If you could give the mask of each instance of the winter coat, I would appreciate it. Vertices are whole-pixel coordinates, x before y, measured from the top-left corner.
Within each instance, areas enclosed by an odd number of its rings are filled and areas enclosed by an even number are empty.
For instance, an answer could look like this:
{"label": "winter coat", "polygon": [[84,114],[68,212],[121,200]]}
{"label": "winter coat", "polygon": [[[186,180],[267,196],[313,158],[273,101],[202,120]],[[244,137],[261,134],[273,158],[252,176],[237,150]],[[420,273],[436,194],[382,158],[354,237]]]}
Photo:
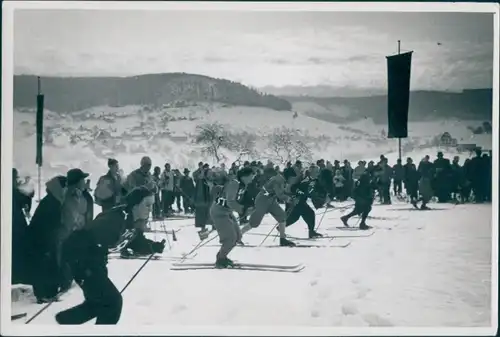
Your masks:
{"label": "winter coat", "polygon": [[393,174],[392,168],[388,165],[380,165],[377,171],[377,175],[379,179],[380,183],[386,184],[390,182],[392,178]]}
{"label": "winter coat", "polygon": [[211,204],[211,200],[210,195],[211,188],[210,184],[206,178],[201,178],[196,181],[195,188],[194,199],[195,205],[209,205]]}
{"label": "winter coat", "polygon": [[174,191],[175,183],[175,176],[173,172],[174,171],[168,171],[164,170],[160,178],[160,182],[161,190],[164,190],[172,192]]}
{"label": "winter coat", "polygon": [[193,179],[189,176],[185,175],[180,178],[180,185],[179,185],[183,195],[187,195],[191,198],[193,198],[195,187]]}
{"label": "winter coat", "polygon": [[367,169],[363,166],[358,165],[354,170],[353,173],[353,179],[358,181],[361,176],[366,170]]}
{"label": "winter coat", "polygon": [[57,235],[60,230],[62,225],[61,219],[61,211],[64,198],[64,190],[57,177],[50,180],[46,183],[46,195],[40,202],[34,213],[28,228],[28,236],[27,240],[32,248],[35,254],[42,254],[53,248],[57,241]]}
{"label": "winter coat", "polygon": [[421,178],[427,178],[432,179],[434,175],[434,172],[433,165],[431,162],[427,162],[421,161],[418,166],[418,171]]}
{"label": "winter coat", "polygon": [[95,188],[94,195],[96,203],[106,209],[112,208],[120,203],[123,197],[126,192],[122,185],[121,177],[119,175],[113,176],[109,170],[108,173],[100,177]]}
{"label": "winter coat", "polygon": [[131,191],[135,188],[142,186],[144,186],[154,192],[155,192],[155,184],[153,180],[152,176],[150,172],[143,172],[140,168],[131,172],[128,176],[124,185],[125,190],[129,193]]}
{"label": "winter coat", "polygon": [[27,245],[26,238],[28,226],[23,210],[29,208],[31,204],[31,197],[23,193],[18,189],[14,188],[12,193],[12,269],[11,280],[12,284],[23,283],[28,283],[28,269],[26,266],[26,252],[29,248]]}
{"label": "winter coat", "polygon": [[405,186],[406,186],[417,189],[418,183],[420,176],[414,164],[408,164],[408,163],[403,166],[404,172],[404,180]]}
{"label": "winter coat", "polygon": [[58,237],[61,242],[67,239],[71,233],[84,227],[88,219],[87,213],[88,211],[88,203],[82,191],[74,186],[71,186],[67,188],[61,210],[61,221],[62,225],[60,229]]}
{"label": "winter coat", "polygon": [[403,165],[399,164],[395,164],[392,169],[393,171],[393,177],[394,181],[403,181],[405,177],[404,173],[404,169]]}

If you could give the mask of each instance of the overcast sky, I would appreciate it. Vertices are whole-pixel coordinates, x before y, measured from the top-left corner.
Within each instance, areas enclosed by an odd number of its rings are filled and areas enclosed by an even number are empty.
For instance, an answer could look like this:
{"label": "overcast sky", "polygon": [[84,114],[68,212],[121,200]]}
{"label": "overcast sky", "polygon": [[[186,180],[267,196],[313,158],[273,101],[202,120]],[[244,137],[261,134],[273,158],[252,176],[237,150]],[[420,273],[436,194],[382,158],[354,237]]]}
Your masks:
{"label": "overcast sky", "polygon": [[466,88],[492,87],[493,37],[493,15],[474,13],[367,13],[323,12],[215,12],[48,10],[17,10],[15,14],[14,33],[14,53],[15,73],[60,76],[120,76],[167,72],[187,72],[234,80],[256,87],[294,85],[328,85],[344,87],[386,88],[386,56],[397,52],[397,39],[402,40],[402,51],[414,50],[412,72],[412,89],[459,90]]}

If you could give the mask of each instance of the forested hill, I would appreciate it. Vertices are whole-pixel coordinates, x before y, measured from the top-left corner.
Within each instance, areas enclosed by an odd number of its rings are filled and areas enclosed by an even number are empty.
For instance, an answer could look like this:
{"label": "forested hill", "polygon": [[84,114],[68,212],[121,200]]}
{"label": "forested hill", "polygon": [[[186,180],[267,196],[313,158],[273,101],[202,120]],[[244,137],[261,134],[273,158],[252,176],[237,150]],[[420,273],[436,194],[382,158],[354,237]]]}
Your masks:
{"label": "forested hill", "polygon": [[[57,112],[70,112],[83,110],[97,106],[158,105],[179,101],[195,102],[200,101],[218,102],[233,105],[271,108],[275,110],[291,110],[291,104],[285,99],[261,92],[238,83],[227,80],[198,75],[182,73],[166,73],[125,77],[42,77],[42,91],[45,96],[45,108]],[[14,108],[27,108],[36,106],[37,82],[37,76],[19,75],[14,77]]]}

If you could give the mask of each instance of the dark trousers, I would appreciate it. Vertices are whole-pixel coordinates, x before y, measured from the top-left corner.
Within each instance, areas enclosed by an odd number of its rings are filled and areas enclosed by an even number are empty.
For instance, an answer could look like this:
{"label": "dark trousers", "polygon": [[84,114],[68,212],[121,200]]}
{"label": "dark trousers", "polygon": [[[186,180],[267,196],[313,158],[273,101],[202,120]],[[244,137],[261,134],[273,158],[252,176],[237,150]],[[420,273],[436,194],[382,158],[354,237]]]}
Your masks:
{"label": "dark trousers", "polygon": [[359,200],[355,202],[355,206],[352,212],[351,212],[345,216],[344,215],[345,219],[348,219],[356,215],[361,215],[361,220],[360,224],[365,224],[365,221],[371,211],[372,207],[370,203],[365,201],[359,201]]}
{"label": "dark trousers", "polygon": [[164,216],[169,213],[172,209],[172,207],[174,200],[174,196],[173,191],[162,190],[161,193],[161,199],[163,211]]}
{"label": "dark trousers", "polygon": [[396,195],[400,195],[402,191],[402,181],[400,180],[394,180],[393,183],[394,194]]}
{"label": "dark trousers", "polygon": [[39,256],[34,257],[32,273],[31,277],[34,295],[38,299],[47,298],[51,298],[57,295],[59,291],[59,286],[61,285],[60,274],[55,254],[55,248],[53,252],[40,253]]}
{"label": "dark trousers", "polygon": [[185,195],[182,196],[184,210],[185,212],[189,212],[189,211],[193,212],[194,210],[194,206],[192,204],[192,200],[189,196]]}
{"label": "dark trousers", "polygon": [[406,182],[405,185],[407,194],[412,202],[415,201],[415,203],[418,199],[418,182]]}
{"label": "dark trousers", "polygon": [[153,213],[153,219],[157,219],[161,217],[162,210],[160,194],[158,193],[157,192],[154,196]]}
{"label": "dark trousers", "polygon": [[176,204],[178,210],[180,210],[182,209],[181,204],[181,192],[177,191],[175,192],[173,192],[173,198]]}
{"label": "dark trousers", "polygon": [[85,275],[82,279],[77,281],[78,284],[83,291],[85,299],[83,303],[69,309],[60,312],[56,315],[56,319],[59,324],[66,325],[73,325],[85,323],[94,318],[97,318],[96,324],[103,325],[114,325],[119,321],[122,309],[122,297],[120,293],[108,277],[106,267],[102,268],[92,268],[89,274]]}
{"label": "dark trousers", "polygon": [[381,194],[381,199],[382,203],[386,204],[390,204],[391,203],[390,190],[390,182],[381,182],[380,185],[379,189]]}
{"label": "dark trousers", "polygon": [[[295,223],[302,217],[306,223],[309,231],[313,231],[315,228],[315,212],[305,201],[301,201],[294,206],[287,204],[286,207],[286,213],[289,214],[286,221],[286,225],[287,227]],[[289,208],[293,207],[293,209]]]}

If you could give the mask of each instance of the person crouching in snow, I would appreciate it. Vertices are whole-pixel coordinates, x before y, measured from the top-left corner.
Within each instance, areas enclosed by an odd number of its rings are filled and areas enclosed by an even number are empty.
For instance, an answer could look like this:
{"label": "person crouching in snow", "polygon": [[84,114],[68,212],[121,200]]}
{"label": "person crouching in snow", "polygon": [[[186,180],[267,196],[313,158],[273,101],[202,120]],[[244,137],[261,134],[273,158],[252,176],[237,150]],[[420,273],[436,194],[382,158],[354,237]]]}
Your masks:
{"label": "person crouching in snow", "polygon": [[71,267],[72,273],[76,282],[83,291],[84,302],[76,306],[58,313],[55,318],[59,324],[69,325],[82,324],[96,317],[96,324],[116,324],[120,319],[122,308],[122,296],[113,283],[108,277],[107,260],[108,249],[114,247],[116,251],[134,236],[133,223],[140,220],[148,219],[154,200],[152,192],[143,186],[133,190],[124,198],[125,204],[99,214],[92,222],[85,224],[83,228],[74,231],[67,240],[64,246],[65,258]]}
{"label": "person crouching in snow", "polygon": [[341,217],[342,221],[346,227],[349,227],[348,220],[353,216],[357,215],[361,215],[361,221],[359,227],[360,229],[365,230],[371,228],[370,226],[367,226],[365,222],[372,208],[374,192],[371,180],[369,174],[363,173],[359,179],[356,183],[354,190],[353,196],[355,201],[355,205],[354,210],[350,213]]}

